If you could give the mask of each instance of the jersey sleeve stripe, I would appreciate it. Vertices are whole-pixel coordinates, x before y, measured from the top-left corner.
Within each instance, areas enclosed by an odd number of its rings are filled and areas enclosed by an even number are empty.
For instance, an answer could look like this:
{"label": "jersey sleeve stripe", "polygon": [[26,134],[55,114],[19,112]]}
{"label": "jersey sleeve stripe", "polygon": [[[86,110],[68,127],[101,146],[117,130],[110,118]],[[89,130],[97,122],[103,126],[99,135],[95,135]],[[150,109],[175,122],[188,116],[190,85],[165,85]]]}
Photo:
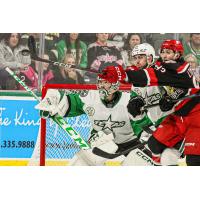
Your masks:
{"label": "jersey sleeve stripe", "polygon": [[146,68],[148,69],[144,69],[145,73],[146,73],[147,77],[148,80],[146,81],[148,81],[147,84],[147,85],[156,86],[158,85],[158,81],[157,77],[153,68]]}
{"label": "jersey sleeve stripe", "polygon": [[189,63],[186,63],[186,62],[178,68],[177,69],[177,73],[180,73],[178,74],[183,73],[188,69],[189,66]]}

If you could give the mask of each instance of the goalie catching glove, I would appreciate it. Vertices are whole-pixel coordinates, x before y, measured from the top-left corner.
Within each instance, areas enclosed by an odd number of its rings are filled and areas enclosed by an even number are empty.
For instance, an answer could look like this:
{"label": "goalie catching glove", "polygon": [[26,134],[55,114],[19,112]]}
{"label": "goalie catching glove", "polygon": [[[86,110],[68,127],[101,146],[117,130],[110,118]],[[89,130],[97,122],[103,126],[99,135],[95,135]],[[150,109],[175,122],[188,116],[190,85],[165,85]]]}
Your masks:
{"label": "goalie catching glove", "polygon": [[63,92],[61,93],[60,91],[53,89],[49,89],[46,94],[44,98],[40,103],[35,106],[35,110],[36,109],[40,110],[40,114],[42,118],[47,118],[55,115],[58,114],[63,117],[66,113],[69,108],[69,104],[67,96]]}

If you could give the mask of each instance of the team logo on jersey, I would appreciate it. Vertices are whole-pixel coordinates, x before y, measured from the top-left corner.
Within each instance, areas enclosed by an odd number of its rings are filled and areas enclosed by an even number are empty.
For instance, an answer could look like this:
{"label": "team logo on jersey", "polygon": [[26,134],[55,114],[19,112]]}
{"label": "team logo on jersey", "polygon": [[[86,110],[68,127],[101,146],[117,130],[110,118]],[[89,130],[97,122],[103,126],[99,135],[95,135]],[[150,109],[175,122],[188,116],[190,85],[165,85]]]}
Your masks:
{"label": "team logo on jersey", "polygon": [[139,88],[133,88],[133,93],[134,91],[137,95],[142,96],[142,93]]}
{"label": "team logo on jersey", "polygon": [[81,98],[82,97],[86,97],[88,95],[89,91],[90,90],[81,90],[80,93]]}
{"label": "team logo on jersey", "polygon": [[177,99],[183,94],[187,92],[187,90],[181,88],[177,88],[169,86],[164,86],[165,90],[166,90],[167,94],[168,95],[173,99]]}
{"label": "team logo on jersey", "polygon": [[152,105],[153,104],[159,100],[161,99],[161,94],[160,93],[156,93],[148,96],[148,94],[146,94],[145,99],[147,99],[147,101],[148,105]]}
{"label": "team logo on jersey", "polygon": [[98,126],[102,127],[102,132],[103,130],[107,131],[111,131],[113,134],[114,136],[113,128],[119,128],[124,126],[125,125],[125,121],[120,121],[122,122],[118,121],[112,121],[111,115],[110,115],[107,120],[94,120],[94,124]]}
{"label": "team logo on jersey", "polygon": [[95,112],[95,109],[92,107],[87,107],[85,110],[86,114],[89,116],[93,116]]}

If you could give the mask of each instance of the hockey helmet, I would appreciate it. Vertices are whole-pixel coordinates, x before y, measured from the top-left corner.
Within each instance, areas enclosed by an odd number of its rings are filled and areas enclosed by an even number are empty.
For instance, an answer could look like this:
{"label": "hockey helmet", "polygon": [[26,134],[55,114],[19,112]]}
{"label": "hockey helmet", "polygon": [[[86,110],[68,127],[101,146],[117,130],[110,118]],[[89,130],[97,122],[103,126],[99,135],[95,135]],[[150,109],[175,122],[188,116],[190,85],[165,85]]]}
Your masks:
{"label": "hockey helmet", "polygon": [[162,43],[161,47],[161,51],[164,49],[170,49],[174,51],[175,52],[179,52],[181,56],[182,54],[183,56],[184,50],[183,46],[181,42],[177,40],[166,40]]}
{"label": "hockey helmet", "polygon": [[150,44],[146,43],[141,43],[143,44],[136,45],[133,49],[131,53],[132,57],[134,57],[136,55],[146,55],[147,57],[152,56],[152,62],[154,61],[155,57],[155,51],[154,49]]}

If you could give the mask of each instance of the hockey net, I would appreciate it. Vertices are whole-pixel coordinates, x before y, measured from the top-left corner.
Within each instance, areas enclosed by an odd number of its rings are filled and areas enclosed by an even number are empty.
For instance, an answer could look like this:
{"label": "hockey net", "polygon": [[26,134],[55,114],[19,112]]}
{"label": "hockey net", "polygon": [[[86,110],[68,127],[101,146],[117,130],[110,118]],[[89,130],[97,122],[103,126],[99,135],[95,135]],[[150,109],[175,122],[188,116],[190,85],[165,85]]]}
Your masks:
{"label": "hockey net", "polygon": [[[60,128],[53,120],[47,119],[41,119],[40,131],[39,132],[38,137],[33,155],[29,165],[38,165],[42,166],[47,165],[69,165],[70,161],[73,157],[81,148],[69,137],[67,133]],[[42,97],[43,99],[48,89],[56,89],[64,91],[68,94],[77,94],[83,95],[89,91],[87,90],[97,90],[96,85],[91,85],[69,84],[48,84],[43,87],[42,92]],[[69,117],[65,119],[81,136],[86,142],[89,137],[91,128],[91,124],[87,115],[85,114],[80,116],[74,117]],[[124,85],[120,87],[120,91],[130,91],[131,85]]]}

